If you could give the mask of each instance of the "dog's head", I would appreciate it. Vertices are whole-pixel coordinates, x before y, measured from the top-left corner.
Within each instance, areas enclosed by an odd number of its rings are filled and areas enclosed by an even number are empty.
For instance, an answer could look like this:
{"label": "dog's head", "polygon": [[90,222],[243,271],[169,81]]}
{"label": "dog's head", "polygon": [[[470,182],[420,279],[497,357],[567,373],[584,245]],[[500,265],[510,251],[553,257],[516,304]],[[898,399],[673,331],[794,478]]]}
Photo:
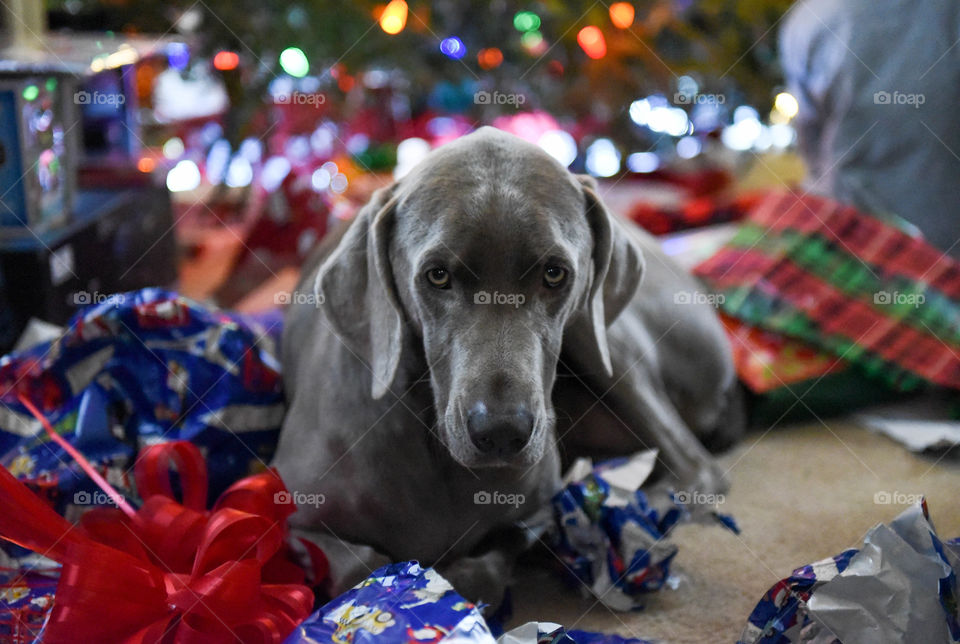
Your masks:
{"label": "dog's head", "polygon": [[455,460],[468,467],[534,464],[553,435],[551,392],[565,335],[584,368],[611,371],[605,329],[626,306],[639,284],[642,268],[640,252],[599,201],[592,179],[574,176],[537,147],[496,129],[484,128],[432,152],[409,176],[375,194],[318,272],[316,287],[327,319],[349,348],[369,362],[373,398],[404,394],[394,384],[403,353],[419,345],[428,363],[440,438]]}

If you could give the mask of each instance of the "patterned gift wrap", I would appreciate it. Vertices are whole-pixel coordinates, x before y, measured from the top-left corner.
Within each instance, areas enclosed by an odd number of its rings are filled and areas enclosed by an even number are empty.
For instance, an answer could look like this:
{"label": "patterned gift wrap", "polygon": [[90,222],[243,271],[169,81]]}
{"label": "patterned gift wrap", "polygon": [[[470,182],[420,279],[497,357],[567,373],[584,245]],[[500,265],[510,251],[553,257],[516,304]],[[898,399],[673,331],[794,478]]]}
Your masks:
{"label": "patterned gift wrap", "polygon": [[[652,470],[657,452],[648,450],[627,458],[612,459],[597,465],[581,476],[570,476],[574,479],[552,498],[555,526],[553,548],[568,575],[573,577],[584,590],[588,589],[608,607],[622,611],[643,608],[645,594],[659,590],[668,580],[671,562],[679,550],[667,537],[672,528],[682,521],[694,519],[717,523],[736,533],[740,532],[733,518],[699,506],[689,507],[682,503],[682,495],[647,494],[639,488]],[[585,469],[586,462],[578,462],[571,470],[579,473]]]}
{"label": "patterned gift wrap", "polygon": [[387,565],[375,571],[357,586],[325,605],[307,619],[285,640],[286,644],[330,643],[341,644],[370,644],[432,642],[445,641],[480,644],[493,644],[494,638],[476,606],[461,597],[441,575],[431,568],[424,569],[415,561]]}
{"label": "patterned gift wrap", "polygon": [[753,211],[731,242],[694,270],[715,291],[724,295],[723,311],[747,323],[805,341],[857,365],[897,389],[911,390],[927,381],[950,388],[960,388],[960,264],[929,245],[884,222],[827,199],[814,196],[771,193]]}
{"label": "patterned gift wrap", "polygon": [[114,295],[75,314],[61,338],[0,358],[0,462],[64,515],[75,506],[104,504],[108,500],[59,446],[52,443],[19,399],[29,399],[54,425],[55,430],[86,456],[122,494],[135,496],[128,468],[141,446],[174,439],[190,440],[210,456],[210,499],[216,498],[230,483],[262,467],[273,449],[283,414],[280,372],[271,335],[279,333],[279,324],[272,331],[252,321],[205,308],[179,295],[157,289]]}
{"label": "patterned gift wrap", "polygon": [[0,567],[0,641],[9,644],[28,644],[35,641],[52,606],[59,576],[59,569],[27,569]]}
{"label": "patterned gift wrap", "polygon": [[763,330],[721,313],[720,317],[729,338],[738,376],[753,393],[761,394],[786,386],[846,370],[848,365],[845,361],[800,341],[794,340],[778,333]]}
{"label": "patterned gift wrap", "polygon": [[785,644],[802,641],[803,630],[809,626],[811,621],[807,613],[806,603],[816,588],[837,576],[847,568],[851,559],[859,550],[849,549],[838,555],[794,570],[791,576],[779,581],[765,593],[750,615],[746,626],[739,639],[737,644]]}

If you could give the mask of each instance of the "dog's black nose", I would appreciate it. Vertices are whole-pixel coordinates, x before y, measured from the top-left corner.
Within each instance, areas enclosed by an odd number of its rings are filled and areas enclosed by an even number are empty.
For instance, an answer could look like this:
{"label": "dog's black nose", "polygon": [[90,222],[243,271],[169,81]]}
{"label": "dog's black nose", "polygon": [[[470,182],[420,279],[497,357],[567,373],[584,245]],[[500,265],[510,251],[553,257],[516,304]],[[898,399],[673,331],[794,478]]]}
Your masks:
{"label": "dog's black nose", "polygon": [[522,450],[529,440],[532,433],[534,421],[533,415],[523,406],[497,413],[491,413],[483,404],[477,404],[467,414],[467,428],[472,441],[479,451],[485,454],[494,454],[502,458],[514,456]]}

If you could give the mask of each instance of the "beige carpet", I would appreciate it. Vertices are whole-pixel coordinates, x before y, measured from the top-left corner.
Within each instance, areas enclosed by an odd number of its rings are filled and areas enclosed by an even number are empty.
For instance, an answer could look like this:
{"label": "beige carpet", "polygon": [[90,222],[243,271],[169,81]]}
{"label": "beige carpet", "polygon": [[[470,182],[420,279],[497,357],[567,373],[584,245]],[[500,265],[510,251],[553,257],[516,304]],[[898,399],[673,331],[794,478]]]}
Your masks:
{"label": "beige carpet", "polygon": [[564,586],[554,571],[524,566],[513,591],[515,616],[510,625],[532,620],[557,622],[565,626],[678,643],[735,642],[750,611],[768,587],[797,567],[860,545],[864,533],[876,524],[894,518],[905,506],[875,504],[874,495],[881,491],[925,495],[939,535],[950,538],[960,535],[960,461],[914,456],[900,445],[848,423],[828,421],[829,429],[819,422],[775,429],[767,433],[754,433],[721,460],[730,470],[732,486],[720,510],[734,515],[742,530],[740,537],[719,528],[696,525],[680,526],[672,537],[680,549],[671,570],[684,578],[677,590],[666,589],[652,595],[645,611],[618,614]]}

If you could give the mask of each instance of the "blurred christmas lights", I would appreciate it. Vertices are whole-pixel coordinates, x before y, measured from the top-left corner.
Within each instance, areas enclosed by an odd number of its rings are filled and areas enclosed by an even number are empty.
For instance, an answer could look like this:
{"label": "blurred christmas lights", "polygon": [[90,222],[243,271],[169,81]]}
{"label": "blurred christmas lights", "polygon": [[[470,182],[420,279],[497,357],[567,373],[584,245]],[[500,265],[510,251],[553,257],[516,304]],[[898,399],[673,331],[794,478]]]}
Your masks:
{"label": "blurred christmas lights", "polygon": [[589,57],[593,59],[599,59],[605,56],[607,50],[605,40],[602,32],[598,27],[591,25],[580,30],[577,36],[578,43],[587,55]]}
{"label": "blurred christmas lights", "polygon": [[400,33],[406,25],[408,13],[408,8],[407,3],[403,0],[391,0],[380,15],[379,24],[382,30],[388,34],[393,35]]}
{"label": "blurred christmas lights", "polygon": [[610,19],[613,25],[620,29],[628,29],[633,23],[635,15],[635,10],[632,4],[628,2],[617,2],[610,5],[609,10]]}
{"label": "blurred christmas lights", "polygon": [[503,52],[498,48],[495,47],[483,49],[479,52],[477,57],[480,67],[487,70],[493,69],[499,66],[503,61]]}
{"label": "blurred christmas lights", "polygon": [[541,19],[537,14],[531,11],[521,11],[515,14],[513,23],[516,30],[522,32],[526,32],[538,30],[541,24]]}
{"label": "blurred christmas lights", "polygon": [[281,52],[279,59],[282,70],[293,77],[300,78],[306,76],[309,71],[309,62],[306,56],[302,50],[296,47],[289,47]]}
{"label": "blurred christmas lights", "polygon": [[228,51],[219,51],[214,57],[213,64],[216,69],[222,71],[227,71],[236,69],[239,63],[239,57],[236,52]]}
{"label": "blurred christmas lights", "polygon": [[458,37],[447,37],[442,40],[440,44],[440,51],[447,56],[454,59],[459,59],[463,58],[467,51],[463,42]]}

